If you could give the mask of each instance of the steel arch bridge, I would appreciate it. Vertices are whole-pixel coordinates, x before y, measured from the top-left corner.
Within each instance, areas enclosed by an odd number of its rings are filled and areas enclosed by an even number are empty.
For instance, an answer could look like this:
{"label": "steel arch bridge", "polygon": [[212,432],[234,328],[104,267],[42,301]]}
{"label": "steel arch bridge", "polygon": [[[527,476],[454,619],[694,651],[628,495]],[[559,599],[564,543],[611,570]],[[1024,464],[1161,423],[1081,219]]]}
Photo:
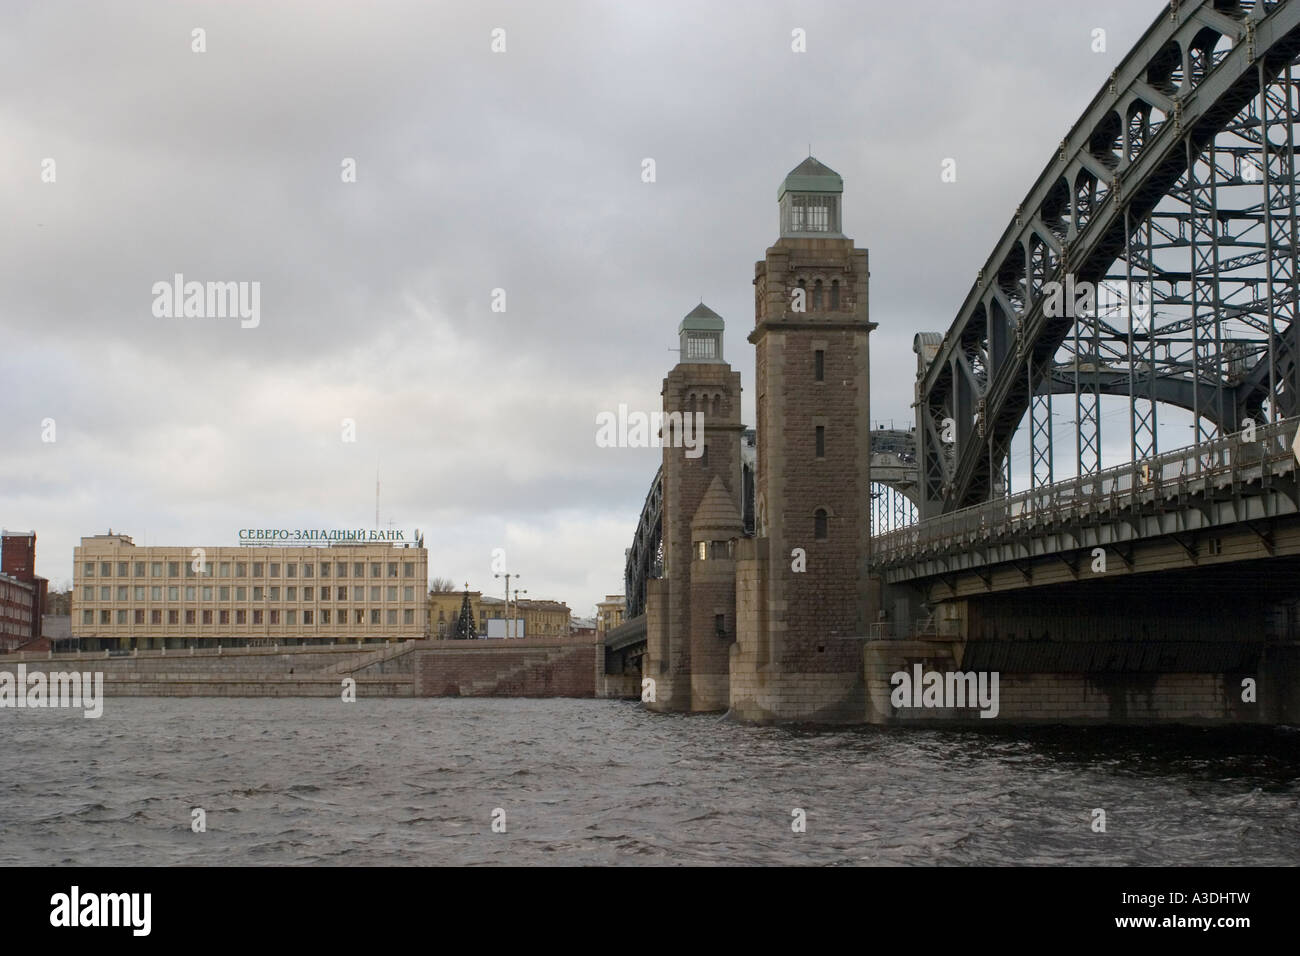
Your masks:
{"label": "steel arch bridge", "polygon": [[[1072,128],[1015,213],[946,333],[918,335],[917,436],[921,517],[931,517],[1011,494],[1011,439],[1027,428],[1031,489],[1063,479],[1067,464],[1080,477],[1102,471],[1102,395],[1123,396],[1127,405],[1127,459],[1136,465],[1158,455],[1158,408],[1171,405],[1190,412],[1198,445],[1255,423],[1273,422],[1300,412],[1297,394],[1297,172],[1294,121],[1300,102],[1300,0],[1174,0],[1139,40]],[[1058,462],[1052,395],[1072,395],[1074,448]],[[1094,306],[1075,292],[1092,289]]]}

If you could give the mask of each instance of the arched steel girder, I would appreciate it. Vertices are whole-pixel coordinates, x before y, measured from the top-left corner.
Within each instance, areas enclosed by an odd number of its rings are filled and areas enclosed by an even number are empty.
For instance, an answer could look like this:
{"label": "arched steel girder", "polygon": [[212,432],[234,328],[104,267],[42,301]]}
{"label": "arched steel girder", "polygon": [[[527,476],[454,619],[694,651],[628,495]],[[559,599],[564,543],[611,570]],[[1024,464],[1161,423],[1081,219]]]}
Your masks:
{"label": "arched steel girder", "polygon": [[[917,410],[923,517],[979,502],[1004,490],[1010,438],[1027,414],[1032,434],[1041,424],[1038,397],[1046,397],[1062,351],[1073,352],[1080,470],[1100,468],[1099,396],[1104,393],[1106,353],[1123,343],[1133,460],[1155,453],[1156,404],[1191,402],[1201,438],[1204,430],[1265,409],[1273,419],[1297,411],[1295,371],[1297,240],[1293,117],[1298,103],[1290,66],[1300,51],[1300,0],[1265,1],[1246,9],[1231,0],[1185,0],[1166,9],[1119,66],[1065,140],[1020,207],[941,343],[930,344],[919,374]],[[1109,279],[1123,281],[1129,303],[1140,288],[1154,304],[1149,328],[1136,327],[1127,311],[1117,337],[1100,317],[1044,314],[1047,282],[1102,283]],[[1256,200],[1236,207],[1220,198],[1242,183],[1254,183]],[[1166,383],[1179,376],[1188,379],[1183,389]]]}
{"label": "arched steel girder", "polygon": [[[1236,431],[1241,425],[1241,418],[1234,414],[1227,414],[1224,421],[1220,420],[1218,411],[1213,402],[1215,391],[1213,387],[1205,383],[1199,383],[1199,398],[1193,395],[1193,383],[1190,377],[1178,378],[1156,378],[1150,387],[1156,402],[1192,411],[1199,407],[1203,415],[1226,432]],[[1095,373],[1099,393],[1109,395],[1127,397],[1130,393],[1130,378],[1127,370],[1102,369]],[[1046,385],[1050,385],[1050,393],[1073,395],[1075,390],[1074,370],[1059,368],[1053,370],[1047,383],[1039,388],[1038,394],[1042,394]]]}
{"label": "arched steel girder", "polygon": [[662,576],[662,467],[657,470],[645,499],[631,547],[625,553],[625,597],[626,603],[625,618],[630,620],[644,613],[646,597],[646,582],[649,578]]}

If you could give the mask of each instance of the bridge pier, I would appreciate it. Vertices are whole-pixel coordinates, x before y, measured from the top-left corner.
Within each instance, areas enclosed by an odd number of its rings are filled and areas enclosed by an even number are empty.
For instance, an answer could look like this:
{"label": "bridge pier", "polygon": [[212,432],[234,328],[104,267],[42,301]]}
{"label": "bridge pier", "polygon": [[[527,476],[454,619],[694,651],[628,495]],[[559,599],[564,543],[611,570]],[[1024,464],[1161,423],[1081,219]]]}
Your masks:
{"label": "bridge pier", "polygon": [[752,723],[806,722],[823,723],[863,723],[867,699],[861,663],[864,641],[858,636],[826,636],[790,626],[791,602],[772,598],[773,587],[787,563],[781,560],[774,583],[769,538],[748,538],[737,542],[736,585],[738,639],[730,651],[730,717]]}

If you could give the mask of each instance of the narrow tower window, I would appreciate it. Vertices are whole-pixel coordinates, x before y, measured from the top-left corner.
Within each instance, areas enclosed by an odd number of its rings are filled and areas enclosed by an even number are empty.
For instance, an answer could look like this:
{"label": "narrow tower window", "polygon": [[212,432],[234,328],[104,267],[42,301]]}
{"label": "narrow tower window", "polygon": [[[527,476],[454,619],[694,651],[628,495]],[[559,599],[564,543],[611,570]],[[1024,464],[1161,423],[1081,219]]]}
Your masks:
{"label": "narrow tower window", "polygon": [[819,382],[824,381],[824,350],[818,348],[814,353],[814,361],[815,381]]}
{"label": "narrow tower window", "polygon": [[813,295],[813,309],[816,311],[821,311],[823,306],[823,284],[821,279],[815,280]]}
{"label": "narrow tower window", "polygon": [[840,289],[838,280],[833,280],[831,284],[830,301],[830,309],[836,311],[840,309]]}
{"label": "narrow tower window", "polygon": [[814,540],[823,541],[828,539],[828,521],[827,510],[818,508],[815,512],[814,517]]}
{"label": "narrow tower window", "polygon": [[825,458],[825,426],[817,425],[815,431],[816,458]]}

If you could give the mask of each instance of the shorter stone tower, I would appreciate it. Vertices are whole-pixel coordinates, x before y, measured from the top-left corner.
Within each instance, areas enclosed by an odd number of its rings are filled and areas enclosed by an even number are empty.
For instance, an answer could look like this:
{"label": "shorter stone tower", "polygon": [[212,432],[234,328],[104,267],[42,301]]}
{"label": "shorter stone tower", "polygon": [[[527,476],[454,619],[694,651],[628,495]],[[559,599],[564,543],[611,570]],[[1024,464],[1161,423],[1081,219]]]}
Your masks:
{"label": "shorter stone tower", "polygon": [[680,359],[663,382],[662,473],[663,499],[663,577],[647,581],[647,645],[642,674],[656,683],[650,709],[669,711],[725,710],[728,702],[728,650],[734,635],[734,588],[729,543],[741,534],[741,469],[740,376],[723,360],[723,319],[701,302],[679,325]]}

